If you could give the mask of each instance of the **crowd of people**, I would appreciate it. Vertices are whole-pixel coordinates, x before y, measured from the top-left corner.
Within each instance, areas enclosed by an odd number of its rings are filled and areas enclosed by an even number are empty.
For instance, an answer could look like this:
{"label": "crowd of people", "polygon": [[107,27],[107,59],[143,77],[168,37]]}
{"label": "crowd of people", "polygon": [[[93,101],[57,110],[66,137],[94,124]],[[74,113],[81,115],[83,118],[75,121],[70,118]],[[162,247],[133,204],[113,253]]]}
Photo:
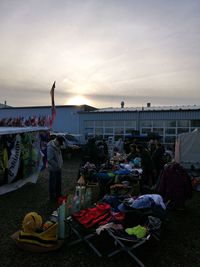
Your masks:
{"label": "crowd of people", "polygon": [[[166,155],[164,146],[157,140],[151,139],[148,143],[144,144],[137,142],[136,140],[123,142],[121,138],[114,143],[111,154],[114,154],[111,156],[123,155],[121,160],[127,162],[131,162],[136,158],[140,158],[141,166],[143,170],[142,181],[144,185],[149,186],[155,185],[164,166],[167,161],[171,160],[170,155],[166,160]],[[84,151],[84,160],[93,163],[98,166],[106,162],[110,158],[108,146],[105,140],[95,140],[95,138],[90,138],[88,142]]]}
{"label": "crowd of people", "polygon": [[[166,156],[166,151],[164,145],[159,142],[159,140],[150,140],[147,144],[132,140],[127,147],[127,142],[123,142],[120,140],[113,144],[112,149],[111,148],[106,140],[97,140],[94,138],[90,138],[82,152],[82,161],[79,172],[78,179],[81,175],[81,167],[85,166],[89,166],[95,170],[91,172],[93,177],[104,185],[104,189],[107,188],[104,183],[113,182],[114,176],[117,180],[119,175],[127,175],[126,179],[131,177],[127,176],[133,171],[132,166],[141,170],[140,175],[140,192],[144,193],[152,190],[162,195],[166,201],[170,200],[176,207],[183,209],[186,199],[191,197],[192,187],[190,178],[186,171],[177,163],[173,159],[170,155]],[[50,141],[47,146],[47,158],[49,170],[49,195],[50,199],[57,199],[61,194],[61,182],[62,156],[60,150],[63,141],[57,136],[55,140]],[[124,165],[131,167],[124,172],[120,169]],[[105,189],[104,193],[108,191]]]}

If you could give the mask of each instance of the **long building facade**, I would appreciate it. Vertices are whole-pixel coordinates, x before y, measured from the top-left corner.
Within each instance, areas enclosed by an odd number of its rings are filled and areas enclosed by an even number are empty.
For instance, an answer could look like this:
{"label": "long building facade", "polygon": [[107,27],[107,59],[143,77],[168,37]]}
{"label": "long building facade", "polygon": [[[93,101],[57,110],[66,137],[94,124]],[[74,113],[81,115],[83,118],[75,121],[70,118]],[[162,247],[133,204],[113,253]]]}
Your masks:
{"label": "long building facade", "polygon": [[124,138],[133,131],[137,131],[141,134],[156,133],[161,136],[161,141],[166,144],[173,144],[178,134],[186,132],[190,132],[197,128],[200,129],[200,106],[183,106],[175,107],[177,106],[165,107],[154,107],[146,106],[148,107],[136,108],[119,108],[101,109],[93,111],[80,113],[80,128],[81,132],[86,138],[94,136],[107,139],[110,135],[116,140],[119,138]]}
{"label": "long building facade", "polygon": [[[162,137],[161,141],[166,144],[173,144],[178,134],[186,132],[192,132],[195,128],[200,129],[200,106],[172,106],[152,107],[149,105],[145,107],[135,108],[111,108],[99,109],[85,105],[78,106],[74,105],[65,105],[61,106],[56,106],[56,118],[51,129],[54,131],[72,133],[81,135],[81,142],[85,143],[89,137],[95,137],[107,139],[111,137],[116,140],[120,138],[125,139],[126,136],[134,131],[138,131],[140,134],[157,133]],[[35,117],[42,116],[50,116],[51,112],[51,106],[36,106],[34,107],[9,107],[0,109],[0,120],[4,118],[24,116],[25,117],[31,116]]]}

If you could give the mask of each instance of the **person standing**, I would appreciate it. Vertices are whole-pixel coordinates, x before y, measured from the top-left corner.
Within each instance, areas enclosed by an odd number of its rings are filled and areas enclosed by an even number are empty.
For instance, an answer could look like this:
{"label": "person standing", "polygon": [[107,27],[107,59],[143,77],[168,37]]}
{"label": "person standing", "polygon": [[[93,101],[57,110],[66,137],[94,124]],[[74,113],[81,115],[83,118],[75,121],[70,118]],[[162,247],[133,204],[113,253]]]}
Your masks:
{"label": "person standing", "polygon": [[150,185],[154,184],[155,167],[154,166],[153,161],[148,150],[143,146],[139,144],[138,144],[136,148],[136,150],[139,154],[139,156],[141,159],[141,165],[143,170],[142,175],[142,187],[145,186],[149,187]]}
{"label": "person standing", "polygon": [[155,183],[156,182],[160,175],[161,171],[162,171],[165,164],[164,160],[164,156],[165,150],[163,146],[162,146],[160,142],[157,142],[156,144],[156,148],[153,153],[152,156],[152,160],[153,160],[156,171],[156,179]]}
{"label": "person standing", "polygon": [[61,184],[62,180],[61,178],[62,176],[61,169],[62,171],[63,161],[61,150],[61,146],[62,146],[64,142],[64,138],[61,136],[56,136],[56,138],[55,139],[48,142],[47,147],[47,160],[49,172],[49,200],[55,200],[61,196]]}

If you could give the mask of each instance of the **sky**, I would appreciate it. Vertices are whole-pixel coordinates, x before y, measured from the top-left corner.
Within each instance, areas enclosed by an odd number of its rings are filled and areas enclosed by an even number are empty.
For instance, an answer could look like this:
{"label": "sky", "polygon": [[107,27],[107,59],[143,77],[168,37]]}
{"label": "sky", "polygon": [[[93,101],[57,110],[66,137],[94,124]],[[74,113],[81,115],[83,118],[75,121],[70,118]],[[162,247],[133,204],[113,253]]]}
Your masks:
{"label": "sky", "polygon": [[51,104],[50,91],[52,84],[56,80],[55,97],[55,105],[74,105],[87,104],[98,108],[113,107],[120,107],[120,102],[124,101],[126,107],[134,107],[145,106],[148,101],[152,106],[173,105],[194,105],[199,104],[200,96],[200,0],[194,0],[58,0],[0,0],[0,104],[6,101],[9,106],[38,106]]}

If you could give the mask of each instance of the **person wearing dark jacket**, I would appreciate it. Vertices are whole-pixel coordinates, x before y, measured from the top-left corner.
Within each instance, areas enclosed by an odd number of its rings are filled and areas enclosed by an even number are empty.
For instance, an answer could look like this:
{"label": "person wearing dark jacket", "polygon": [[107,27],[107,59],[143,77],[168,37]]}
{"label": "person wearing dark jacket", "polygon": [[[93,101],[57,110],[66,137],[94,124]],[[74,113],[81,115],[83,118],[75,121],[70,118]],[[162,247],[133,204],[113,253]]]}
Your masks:
{"label": "person wearing dark jacket", "polygon": [[139,156],[139,154],[136,149],[138,147],[134,144],[131,144],[130,147],[130,152],[127,156],[127,158],[126,156],[127,161],[135,160],[134,159]]}
{"label": "person wearing dark jacket", "polygon": [[62,154],[61,151],[60,147],[63,145],[64,139],[62,136],[56,136],[56,138],[47,143],[47,158],[49,174],[49,199],[51,200],[55,200],[61,196],[61,171],[63,164]]}
{"label": "person wearing dark jacket", "polygon": [[150,186],[154,179],[155,171],[154,165],[150,155],[149,151],[143,147],[143,146],[139,144],[136,149],[139,154],[139,156],[141,159],[141,165],[143,170],[142,177],[142,184],[145,186]]}
{"label": "person wearing dark jacket", "polygon": [[94,138],[92,138],[88,140],[87,148],[88,160],[90,163],[94,163],[95,165],[98,164],[99,160],[98,153],[98,148],[97,146]]}
{"label": "person wearing dark jacket", "polygon": [[166,164],[160,177],[156,190],[158,194],[160,194],[163,198],[165,202],[170,201],[169,206],[176,209],[182,210],[185,208],[185,204],[186,200],[191,198],[192,196],[192,185],[191,178],[187,172],[180,164],[175,162],[171,162],[171,163]]}
{"label": "person wearing dark jacket", "polygon": [[152,155],[152,160],[153,160],[156,171],[156,177],[158,178],[160,174],[162,169],[163,169],[165,163],[164,160],[164,156],[165,150],[163,146],[162,147],[161,143],[157,142],[156,145],[156,147]]}

